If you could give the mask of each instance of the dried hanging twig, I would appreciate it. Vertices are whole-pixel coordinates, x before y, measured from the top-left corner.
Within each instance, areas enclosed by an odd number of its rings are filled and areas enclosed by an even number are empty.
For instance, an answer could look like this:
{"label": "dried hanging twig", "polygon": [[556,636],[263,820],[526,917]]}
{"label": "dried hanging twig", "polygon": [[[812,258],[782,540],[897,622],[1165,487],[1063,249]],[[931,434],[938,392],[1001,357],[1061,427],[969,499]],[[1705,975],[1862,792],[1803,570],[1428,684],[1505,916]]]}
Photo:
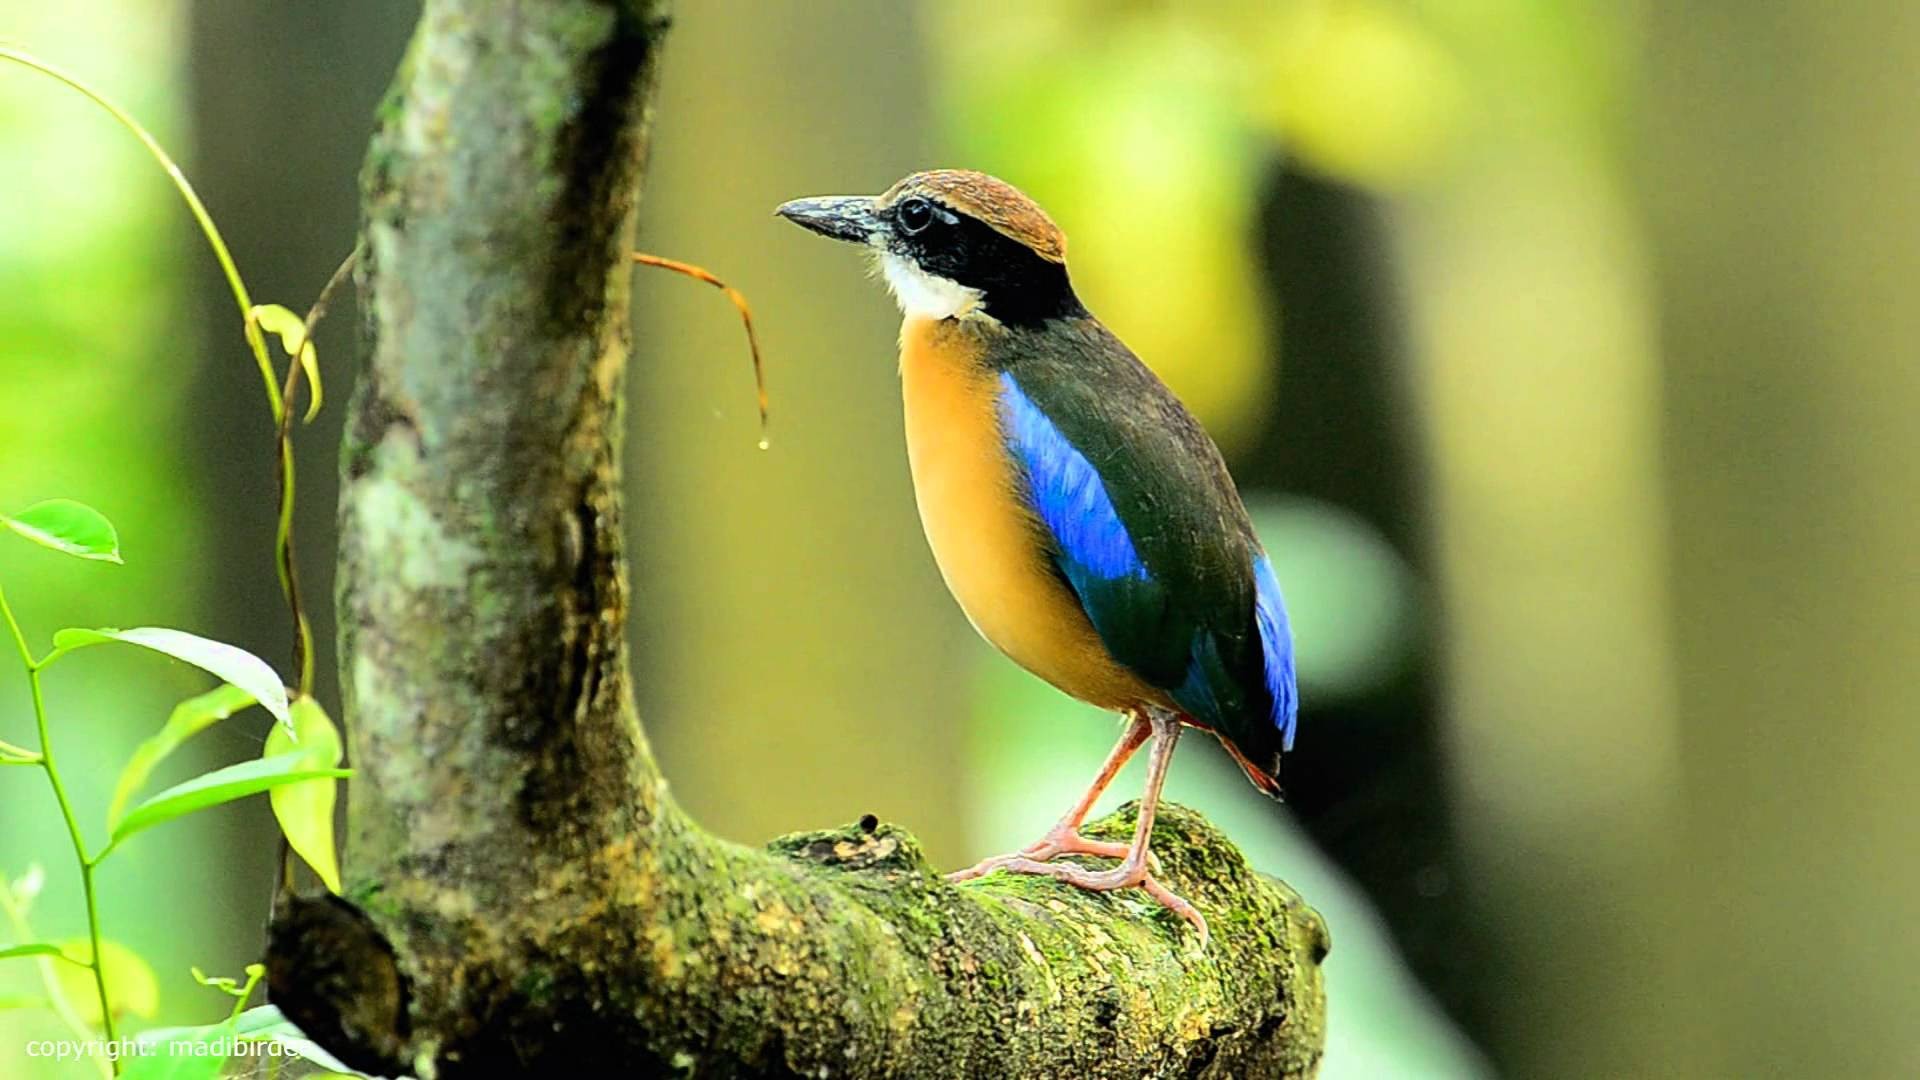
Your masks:
{"label": "dried hanging twig", "polygon": [[756,384],[761,435],[759,445],[762,450],[769,448],[768,423],[769,401],[765,383],[762,359],[753,324],[750,307],[744,295],[702,267],[676,260],[640,252],[633,252],[630,257],[637,264],[664,269],[685,275],[707,283],[723,291],[739,312],[748,340]]}

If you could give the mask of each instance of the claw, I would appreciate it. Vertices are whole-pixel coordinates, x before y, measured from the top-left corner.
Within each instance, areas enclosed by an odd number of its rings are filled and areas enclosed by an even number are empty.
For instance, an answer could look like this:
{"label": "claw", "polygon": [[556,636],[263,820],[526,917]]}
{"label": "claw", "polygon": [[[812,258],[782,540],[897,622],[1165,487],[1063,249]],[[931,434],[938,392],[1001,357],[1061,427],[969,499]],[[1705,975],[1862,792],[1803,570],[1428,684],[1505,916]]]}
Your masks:
{"label": "claw", "polygon": [[997,869],[1013,873],[1050,876],[1087,891],[1105,892],[1138,886],[1157,902],[1192,926],[1199,935],[1201,949],[1205,949],[1210,939],[1209,929],[1205,919],[1193,904],[1167,889],[1144,864],[1125,864],[1104,870],[1094,870],[1072,863],[1053,863],[1016,854],[993,857],[967,870],[948,876],[950,881],[970,880]]}
{"label": "claw", "polygon": [[[1158,903],[1181,917],[1198,931],[1202,950],[1210,938],[1205,920],[1192,904],[1171,892],[1155,878],[1161,866],[1149,848],[1152,825],[1169,762],[1181,730],[1179,714],[1150,707],[1133,714],[1133,722],[1080,802],[1039,841],[1016,853],[989,858],[969,868],[949,875],[947,881],[963,883],[997,870],[1054,877],[1083,890],[1106,891],[1139,886]],[[1131,844],[1089,840],[1076,831],[1102,790],[1131,754],[1150,736],[1154,743],[1145,786]],[[1121,858],[1120,864],[1103,870],[1052,860],[1067,853]]]}
{"label": "claw", "polygon": [[1173,893],[1149,874],[1140,884],[1143,889],[1164,907],[1178,915],[1194,927],[1199,937],[1198,947],[1204,952],[1210,942],[1210,932],[1205,918],[1192,903]]}
{"label": "claw", "polygon": [[[1056,827],[1041,839],[1014,853],[986,858],[970,868],[949,874],[946,880],[953,882],[972,880],[1005,866],[1014,860],[1023,859],[1044,863],[1064,855],[1090,855],[1124,860],[1131,851],[1128,843],[1087,839],[1074,830]],[[1149,852],[1147,867],[1153,873],[1161,873],[1161,864],[1156,855]]]}

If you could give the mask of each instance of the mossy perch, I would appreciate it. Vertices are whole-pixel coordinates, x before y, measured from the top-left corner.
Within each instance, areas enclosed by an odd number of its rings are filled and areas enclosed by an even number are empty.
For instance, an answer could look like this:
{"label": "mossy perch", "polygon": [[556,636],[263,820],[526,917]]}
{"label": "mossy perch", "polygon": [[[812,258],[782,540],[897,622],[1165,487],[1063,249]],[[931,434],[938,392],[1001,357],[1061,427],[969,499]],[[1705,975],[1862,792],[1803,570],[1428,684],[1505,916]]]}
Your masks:
{"label": "mossy perch", "polygon": [[[1288,888],[1249,870],[1233,845],[1191,811],[1166,807],[1153,836],[1169,882],[1204,908],[1215,929],[1210,949],[1142,896],[1086,894],[1048,880],[997,876],[959,888],[942,881],[907,833],[869,818],[841,831],[790,835],[756,851],[705,835],[670,800],[633,709],[623,638],[628,603],[618,468],[633,215],[664,17],[652,4],[603,0],[430,0],[371,147],[364,182],[366,246],[360,281],[368,349],[344,446],[339,607],[353,765],[345,899],[291,900],[277,909],[269,959],[275,1001],[337,1055],[368,1070],[445,1077],[498,1074],[870,1077],[1291,1077],[1313,1073],[1323,1041],[1325,926]],[[1125,837],[1132,806],[1088,829]]]}

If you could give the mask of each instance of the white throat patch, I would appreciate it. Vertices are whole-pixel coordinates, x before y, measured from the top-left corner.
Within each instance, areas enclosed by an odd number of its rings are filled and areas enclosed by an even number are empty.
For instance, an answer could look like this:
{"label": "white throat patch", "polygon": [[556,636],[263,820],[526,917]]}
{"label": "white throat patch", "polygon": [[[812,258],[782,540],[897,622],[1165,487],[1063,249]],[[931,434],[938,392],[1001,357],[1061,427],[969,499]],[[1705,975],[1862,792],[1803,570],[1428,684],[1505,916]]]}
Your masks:
{"label": "white throat patch", "polygon": [[903,314],[940,320],[968,314],[977,308],[983,295],[980,290],[964,286],[952,280],[927,273],[912,260],[892,253],[882,252],[878,254],[880,271]]}

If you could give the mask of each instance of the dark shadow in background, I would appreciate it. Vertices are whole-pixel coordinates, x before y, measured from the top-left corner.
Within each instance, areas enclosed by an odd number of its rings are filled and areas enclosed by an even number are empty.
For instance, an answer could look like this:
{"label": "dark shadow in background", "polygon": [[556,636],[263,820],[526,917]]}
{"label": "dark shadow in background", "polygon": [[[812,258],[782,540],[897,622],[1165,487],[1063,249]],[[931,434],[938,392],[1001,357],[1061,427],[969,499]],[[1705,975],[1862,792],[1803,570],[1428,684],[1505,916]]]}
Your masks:
{"label": "dark shadow in background", "polygon": [[[1428,516],[1423,500],[1415,409],[1410,392],[1401,300],[1382,206],[1368,193],[1277,161],[1261,194],[1257,237],[1271,302],[1281,317],[1280,373],[1262,437],[1234,466],[1244,484],[1335,504],[1377,529],[1424,585],[1432,580]],[[1285,768],[1286,802],[1316,843],[1354,878],[1378,907],[1411,968],[1476,1042],[1485,1043],[1487,1015],[1474,996],[1485,991],[1470,962],[1478,952],[1460,883],[1463,863],[1453,836],[1443,770],[1434,630],[1439,622],[1431,588],[1419,600],[1411,655],[1394,677],[1364,697],[1322,706],[1305,696],[1300,739]]]}
{"label": "dark shadow in background", "polygon": [[[357,238],[358,173],[379,103],[417,18],[417,5],[371,0],[201,0],[191,5],[188,46],[192,143],[183,153],[185,167],[225,237],[257,303],[280,303],[303,315]],[[272,559],[276,504],[272,431],[259,374],[243,339],[237,307],[190,220],[178,214],[195,289],[193,312],[201,362],[195,363],[193,443],[185,450],[198,460],[201,517],[220,523],[210,529],[205,564],[220,584],[206,595],[205,622],[195,630],[240,645],[289,671],[291,634]],[[338,461],[344,402],[358,366],[358,316],[351,287],[337,293],[330,314],[316,333],[329,401],[312,426],[297,426],[298,505],[294,527],[303,595],[315,637],[316,695],[339,716],[332,596]],[[229,876],[244,891],[227,905],[234,923],[226,937],[250,961],[265,919],[275,846],[270,818],[263,815],[227,816]]]}

